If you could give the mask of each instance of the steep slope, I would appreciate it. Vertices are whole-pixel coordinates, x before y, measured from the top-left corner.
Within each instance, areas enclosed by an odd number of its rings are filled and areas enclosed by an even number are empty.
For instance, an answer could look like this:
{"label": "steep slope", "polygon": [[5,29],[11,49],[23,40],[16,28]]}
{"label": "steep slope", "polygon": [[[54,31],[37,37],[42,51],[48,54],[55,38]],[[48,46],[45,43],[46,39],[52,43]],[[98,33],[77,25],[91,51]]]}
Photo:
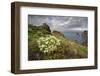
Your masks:
{"label": "steep slope", "polygon": [[[52,59],[67,59],[82,58],[86,58],[87,56],[87,47],[84,46],[76,42],[70,40],[65,37],[63,33],[62,35],[62,33],[58,31],[54,31],[51,33],[49,26],[45,23],[40,26],[34,26],[30,24],[29,26],[28,24],[28,52],[29,50],[28,59],[31,60],[43,60],[47,59],[45,60]],[[46,52],[44,52],[45,50],[46,48]]]}

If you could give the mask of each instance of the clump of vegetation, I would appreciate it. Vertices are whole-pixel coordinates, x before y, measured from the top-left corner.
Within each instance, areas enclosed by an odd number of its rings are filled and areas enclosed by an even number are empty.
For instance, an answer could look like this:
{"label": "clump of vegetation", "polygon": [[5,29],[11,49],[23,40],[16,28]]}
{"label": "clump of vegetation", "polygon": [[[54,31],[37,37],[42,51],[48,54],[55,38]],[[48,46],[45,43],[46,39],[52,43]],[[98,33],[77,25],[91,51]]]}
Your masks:
{"label": "clump of vegetation", "polygon": [[46,60],[50,59],[48,60],[53,59],[64,59],[79,58],[86,58],[87,56],[87,47],[84,46],[74,41],[72,41],[66,38],[61,32],[55,31],[51,32],[50,28],[49,27],[46,23],[44,23],[40,26],[36,26],[31,24],[28,25],[28,59],[31,60],[43,60],[48,59]]}
{"label": "clump of vegetation", "polygon": [[44,52],[45,53],[57,50],[57,46],[61,45],[60,44],[60,42],[61,40],[57,38],[56,37],[51,35],[47,35],[46,37],[40,37],[37,41],[38,45],[40,49],[40,51]]}

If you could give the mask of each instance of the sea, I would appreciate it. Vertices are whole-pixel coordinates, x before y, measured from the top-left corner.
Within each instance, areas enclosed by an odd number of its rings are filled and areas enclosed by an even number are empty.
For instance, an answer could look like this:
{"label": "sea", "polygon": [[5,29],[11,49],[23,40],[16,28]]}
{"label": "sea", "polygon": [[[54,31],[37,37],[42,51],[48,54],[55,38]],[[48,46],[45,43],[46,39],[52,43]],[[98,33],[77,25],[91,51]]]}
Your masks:
{"label": "sea", "polygon": [[83,32],[63,32],[64,36],[68,39],[74,41],[76,41],[81,44],[87,39],[83,37]]}

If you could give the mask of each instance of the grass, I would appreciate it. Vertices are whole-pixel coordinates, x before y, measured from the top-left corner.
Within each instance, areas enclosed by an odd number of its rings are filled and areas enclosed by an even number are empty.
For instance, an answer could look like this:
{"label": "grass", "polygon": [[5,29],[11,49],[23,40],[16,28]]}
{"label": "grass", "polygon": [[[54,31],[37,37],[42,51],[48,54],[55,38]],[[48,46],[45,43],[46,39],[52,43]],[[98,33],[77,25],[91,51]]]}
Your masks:
{"label": "grass", "polygon": [[[87,58],[88,51],[86,46],[84,46],[75,41],[72,41],[65,37],[64,36],[61,32],[55,31],[51,33],[51,32],[48,26],[46,25],[41,26],[37,26],[29,25],[28,32],[28,52],[29,50],[28,55],[28,59],[31,60],[45,60],[60,59],[67,59],[82,58]],[[41,48],[39,46],[41,46],[42,44],[41,45],[38,44],[39,39],[42,37],[43,37],[43,41],[42,42],[45,41],[47,40],[45,40],[47,36],[51,37],[51,38],[48,39],[54,42],[50,43],[50,42],[49,40],[47,46],[48,44],[48,46],[43,48],[41,51]],[[54,37],[55,39],[60,41],[60,45],[58,45],[54,43],[55,41],[52,37]],[[43,49],[47,49],[48,48],[50,49],[48,49],[45,53]],[[49,47],[53,45],[53,47],[56,47],[54,48],[50,48]],[[45,42],[43,44],[43,45],[46,46],[46,44],[44,44]],[[52,51],[50,50],[52,49]]]}

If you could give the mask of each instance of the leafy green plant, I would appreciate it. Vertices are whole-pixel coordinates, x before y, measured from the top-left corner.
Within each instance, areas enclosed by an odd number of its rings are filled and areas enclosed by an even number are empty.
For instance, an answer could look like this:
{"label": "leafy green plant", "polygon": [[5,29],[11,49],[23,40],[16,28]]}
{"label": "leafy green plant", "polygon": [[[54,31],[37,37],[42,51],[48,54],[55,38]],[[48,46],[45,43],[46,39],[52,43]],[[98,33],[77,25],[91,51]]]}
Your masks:
{"label": "leafy green plant", "polygon": [[57,50],[57,46],[59,46],[61,41],[61,40],[55,37],[55,36],[48,35],[45,37],[40,37],[37,41],[38,45],[40,49],[40,51],[45,52],[43,53],[53,51]]}

